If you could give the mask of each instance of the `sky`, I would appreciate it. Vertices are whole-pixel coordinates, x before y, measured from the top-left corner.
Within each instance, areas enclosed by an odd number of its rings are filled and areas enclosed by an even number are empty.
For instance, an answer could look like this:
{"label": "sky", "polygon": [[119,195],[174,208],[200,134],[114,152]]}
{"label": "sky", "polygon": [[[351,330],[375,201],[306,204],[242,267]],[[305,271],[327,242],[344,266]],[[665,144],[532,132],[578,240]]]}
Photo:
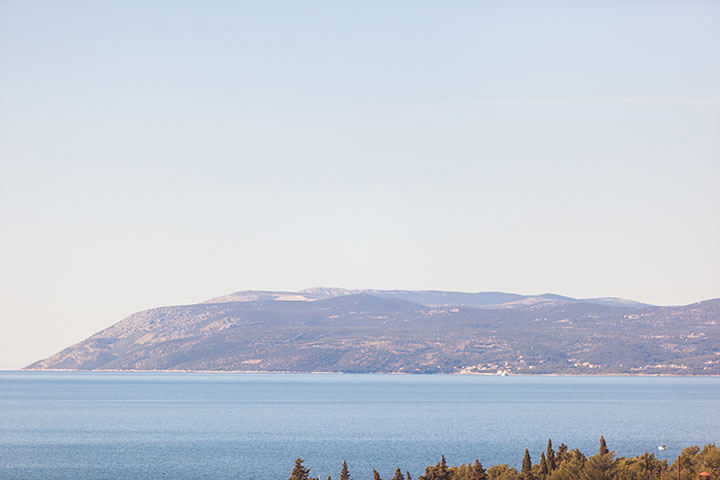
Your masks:
{"label": "sky", "polygon": [[577,297],[619,296],[660,305],[686,304],[720,295],[720,4],[716,1],[400,1],[84,1],[0,0],[0,369],[17,369],[81,340],[136,311],[162,305],[187,304],[243,289],[294,290],[317,286],[355,288],[502,291],[530,294],[550,292]]}

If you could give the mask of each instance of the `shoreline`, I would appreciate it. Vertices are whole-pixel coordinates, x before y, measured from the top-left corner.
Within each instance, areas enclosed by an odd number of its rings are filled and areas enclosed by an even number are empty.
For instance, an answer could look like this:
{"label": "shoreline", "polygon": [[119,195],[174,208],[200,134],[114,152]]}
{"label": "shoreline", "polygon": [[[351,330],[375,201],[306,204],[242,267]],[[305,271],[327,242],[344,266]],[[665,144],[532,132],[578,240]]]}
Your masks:
{"label": "shoreline", "polygon": [[649,374],[614,373],[598,374],[545,373],[541,374],[530,374],[526,373],[520,374],[508,373],[504,375],[493,373],[419,373],[397,372],[368,372],[364,373],[323,371],[270,371],[248,370],[203,370],[181,369],[148,370],[138,369],[110,369],[88,370],[66,369],[23,369],[10,369],[0,370],[0,372],[46,372],[109,373],[201,373],[224,374],[275,374],[334,375],[371,375],[382,376],[395,375],[425,377],[441,376],[496,377],[512,376],[517,377],[659,377],[682,378],[720,378],[718,374],[699,375]]}

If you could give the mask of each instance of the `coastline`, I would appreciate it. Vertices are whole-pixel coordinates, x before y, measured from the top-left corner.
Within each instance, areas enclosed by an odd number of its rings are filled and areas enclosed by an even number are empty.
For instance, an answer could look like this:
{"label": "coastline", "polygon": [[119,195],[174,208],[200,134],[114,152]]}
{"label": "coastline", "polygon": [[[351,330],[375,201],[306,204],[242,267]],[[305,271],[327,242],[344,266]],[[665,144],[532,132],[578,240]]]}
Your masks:
{"label": "coastline", "polygon": [[149,370],[137,369],[108,369],[88,370],[66,369],[12,369],[0,370],[0,372],[66,372],[89,373],[189,373],[234,374],[285,374],[340,375],[362,375],[385,376],[391,375],[406,376],[429,377],[439,376],[496,377],[510,376],[517,377],[660,377],[683,378],[720,378],[718,374],[699,375],[695,374],[680,375],[672,374],[640,374],[618,373],[581,374],[559,373],[541,373],[537,374],[529,373],[516,374],[512,373],[501,375],[494,373],[420,373],[398,372],[366,372],[362,373],[354,372],[310,371],[275,371],[253,370],[210,370],[176,369]]}

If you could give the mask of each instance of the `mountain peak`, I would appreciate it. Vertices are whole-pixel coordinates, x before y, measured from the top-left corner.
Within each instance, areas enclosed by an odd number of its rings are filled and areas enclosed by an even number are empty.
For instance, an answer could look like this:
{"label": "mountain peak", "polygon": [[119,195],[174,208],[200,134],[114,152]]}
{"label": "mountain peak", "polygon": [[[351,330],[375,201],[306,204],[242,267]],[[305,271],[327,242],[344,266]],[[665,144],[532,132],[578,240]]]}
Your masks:
{"label": "mountain peak", "polygon": [[356,290],[355,291],[337,287],[313,287],[302,290],[298,293],[315,297],[327,298],[334,297],[352,294],[360,291]]}

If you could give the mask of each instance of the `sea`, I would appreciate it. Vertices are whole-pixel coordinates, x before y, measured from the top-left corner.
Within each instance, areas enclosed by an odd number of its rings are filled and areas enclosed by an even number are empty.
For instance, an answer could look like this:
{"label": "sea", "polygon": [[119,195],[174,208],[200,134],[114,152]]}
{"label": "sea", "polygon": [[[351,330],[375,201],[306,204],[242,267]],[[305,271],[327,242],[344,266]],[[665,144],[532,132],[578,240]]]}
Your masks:
{"label": "sea", "polygon": [[[671,462],[685,446],[720,443],[720,377],[658,377],[399,375],[88,372],[12,372],[0,372],[0,479],[189,479],[240,479],[273,480],[288,479],[297,456],[303,458],[313,477],[337,479],[344,459],[354,480],[371,479],[373,467],[387,480],[398,466],[416,478],[443,454],[451,465],[480,460],[486,468],[497,463],[518,467],[527,447],[535,464],[551,437],[555,450],[562,442],[589,455],[597,452],[601,434],[617,456],[633,456],[648,451]],[[662,441],[667,450],[656,449]]]}

